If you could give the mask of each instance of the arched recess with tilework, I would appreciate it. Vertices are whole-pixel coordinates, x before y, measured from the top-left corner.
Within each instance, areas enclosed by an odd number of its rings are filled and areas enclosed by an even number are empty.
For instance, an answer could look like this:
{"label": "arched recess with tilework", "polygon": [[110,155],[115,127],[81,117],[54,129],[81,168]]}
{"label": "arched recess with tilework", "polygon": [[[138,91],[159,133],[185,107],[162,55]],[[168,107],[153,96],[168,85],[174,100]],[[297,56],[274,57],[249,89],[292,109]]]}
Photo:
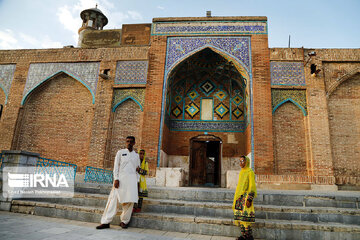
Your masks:
{"label": "arched recess with tilework", "polygon": [[[246,130],[249,125],[249,79],[241,74],[236,64],[217,50],[210,47],[205,47],[184,59],[173,68],[168,75],[166,92],[165,109],[165,121],[161,144],[162,156],[166,156],[159,165],[163,167],[179,167],[185,170],[185,185],[190,184],[191,177],[189,168],[190,160],[191,139],[201,133],[212,134],[222,139],[226,139],[223,144],[220,159],[221,168],[220,181],[212,183],[219,186],[225,186],[225,179],[226,171],[239,168],[237,156],[249,154],[247,152],[250,137],[246,136]],[[211,185],[211,182],[207,182],[205,174],[203,179],[193,180],[201,185]],[[209,156],[212,152],[206,151]]]}
{"label": "arched recess with tilework", "polygon": [[[360,72],[358,71],[345,79],[333,89],[328,96],[328,109],[329,117],[330,139],[332,152],[334,171],[338,184],[342,184],[341,178],[360,178],[360,166],[359,162],[360,156],[360,78]],[[355,181],[359,185],[359,180]]]}
{"label": "arched recess with tilework", "polygon": [[27,97],[19,113],[16,130],[16,136],[13,143],[16,149],[40,153],[42,157],[74,163],[80,167],[80,172],[88,163],[88,154],[93,116],[93,110],[92,95],[86,87],[81,83],[65,73],[61,73],[56,75],[39,85]]}
{"label": "arched recess with tilework", "polygon": [[107,141],[106,154],[104,162],[104,167],[112,170],[114,163],[114,159],[118,150],[126,148],[125,141],[127,136],[134,136],[136,139],[136,143],[134,147],[136,151],[141,144],[140,133],[140,124],[142,120],[142,112],[141,105],[136,101],[132,98],[127,98],[119,104],[115,104],[115,108],[113,110],[109,126],[108,136]]}
{"label": "arched recess with tilework", "polygon": [[291,101],[287,101],[276,108],[273,114],[274,154],[274,164],[275,162],[274,170],[275,174],[284,175],[307,175],[306,147],[305,122],[305,117],[301,109]]}

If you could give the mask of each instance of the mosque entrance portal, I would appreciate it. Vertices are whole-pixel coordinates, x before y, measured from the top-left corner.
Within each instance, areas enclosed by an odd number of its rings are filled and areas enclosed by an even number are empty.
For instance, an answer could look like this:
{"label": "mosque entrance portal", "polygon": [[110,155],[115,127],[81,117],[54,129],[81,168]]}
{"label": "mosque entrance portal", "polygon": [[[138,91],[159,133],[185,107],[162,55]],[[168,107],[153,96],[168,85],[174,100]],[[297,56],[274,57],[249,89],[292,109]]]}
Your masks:
{"label": "mosque entrance portal", "polygon": [[216,137],[207,137],[198,137],[191,139],[190,144],[190,155],[189,178],[189,186],[196,186],[219,187],[220,183],[221,175],[220,177],[221,161],[221,140]]}

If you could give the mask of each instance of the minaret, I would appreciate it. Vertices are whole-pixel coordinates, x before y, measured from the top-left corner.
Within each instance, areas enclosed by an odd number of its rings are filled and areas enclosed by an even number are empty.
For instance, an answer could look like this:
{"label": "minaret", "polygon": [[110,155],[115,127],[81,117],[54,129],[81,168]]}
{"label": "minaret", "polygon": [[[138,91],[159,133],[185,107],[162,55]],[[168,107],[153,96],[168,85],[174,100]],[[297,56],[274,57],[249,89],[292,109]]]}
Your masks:
{"label": "minaret", "polygon": [[80,14],[81,19],[83,20],[82,25],[78,30],[79,36],[78,46],[80,46],[83,37],[82,37],[84,30],[102,30],[104,26],[108,23],[108,19],[107,18],[102,12],[102,11],[97,8],[97,3],[95,7],[96,8],[92,8],[83,10]]}

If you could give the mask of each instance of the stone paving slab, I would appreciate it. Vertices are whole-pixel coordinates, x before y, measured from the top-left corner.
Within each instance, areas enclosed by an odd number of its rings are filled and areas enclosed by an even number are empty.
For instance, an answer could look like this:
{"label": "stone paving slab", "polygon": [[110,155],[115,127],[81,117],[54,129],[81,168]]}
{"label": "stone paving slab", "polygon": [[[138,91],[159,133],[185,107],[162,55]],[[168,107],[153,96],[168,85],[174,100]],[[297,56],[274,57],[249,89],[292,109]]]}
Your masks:
{"label": "stone paving slab", "polygon": [[121,227],[112,225],[110,229],[96,230],[97,223],[87,223],[78,221],[54,218],[7,212],[0,211],[0,239],[23,240],[78,240],[82,239],[89,240],[95,240],[99,239],[108,240],[118,239],[131,240],[149,239],[154,240],[194,240],[198,239],[215,240],[229,240],[235,238],[193,234],[174,232],[169,232],[150,229],[134,228],[122,229]]}

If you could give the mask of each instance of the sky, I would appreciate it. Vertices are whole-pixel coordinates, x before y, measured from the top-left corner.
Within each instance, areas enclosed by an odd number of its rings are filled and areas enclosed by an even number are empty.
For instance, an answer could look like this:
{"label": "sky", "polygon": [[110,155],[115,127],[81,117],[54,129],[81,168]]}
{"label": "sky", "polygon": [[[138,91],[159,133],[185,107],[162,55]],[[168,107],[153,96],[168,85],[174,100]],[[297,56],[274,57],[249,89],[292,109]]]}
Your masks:
{"label": "sky", "polygon": [[143,23],[151,23],[153,18],[162,17],[204,17],[208,10],[212,12],[212,16],[268,16],[268,25],[269,47],[288,47],[289,35],[291,35],[291,47],[320,48],[360,48],[360,0],[228,0],[112,0],[0,0],[0,49],[26,49],[59,48],[69,45],[77,46],[78,30],[81,26],[80,12],[85,9],[92,8],[97,4],[99,9],[107,16],[109,22],[103,29],[120,29],[122,24]]}

